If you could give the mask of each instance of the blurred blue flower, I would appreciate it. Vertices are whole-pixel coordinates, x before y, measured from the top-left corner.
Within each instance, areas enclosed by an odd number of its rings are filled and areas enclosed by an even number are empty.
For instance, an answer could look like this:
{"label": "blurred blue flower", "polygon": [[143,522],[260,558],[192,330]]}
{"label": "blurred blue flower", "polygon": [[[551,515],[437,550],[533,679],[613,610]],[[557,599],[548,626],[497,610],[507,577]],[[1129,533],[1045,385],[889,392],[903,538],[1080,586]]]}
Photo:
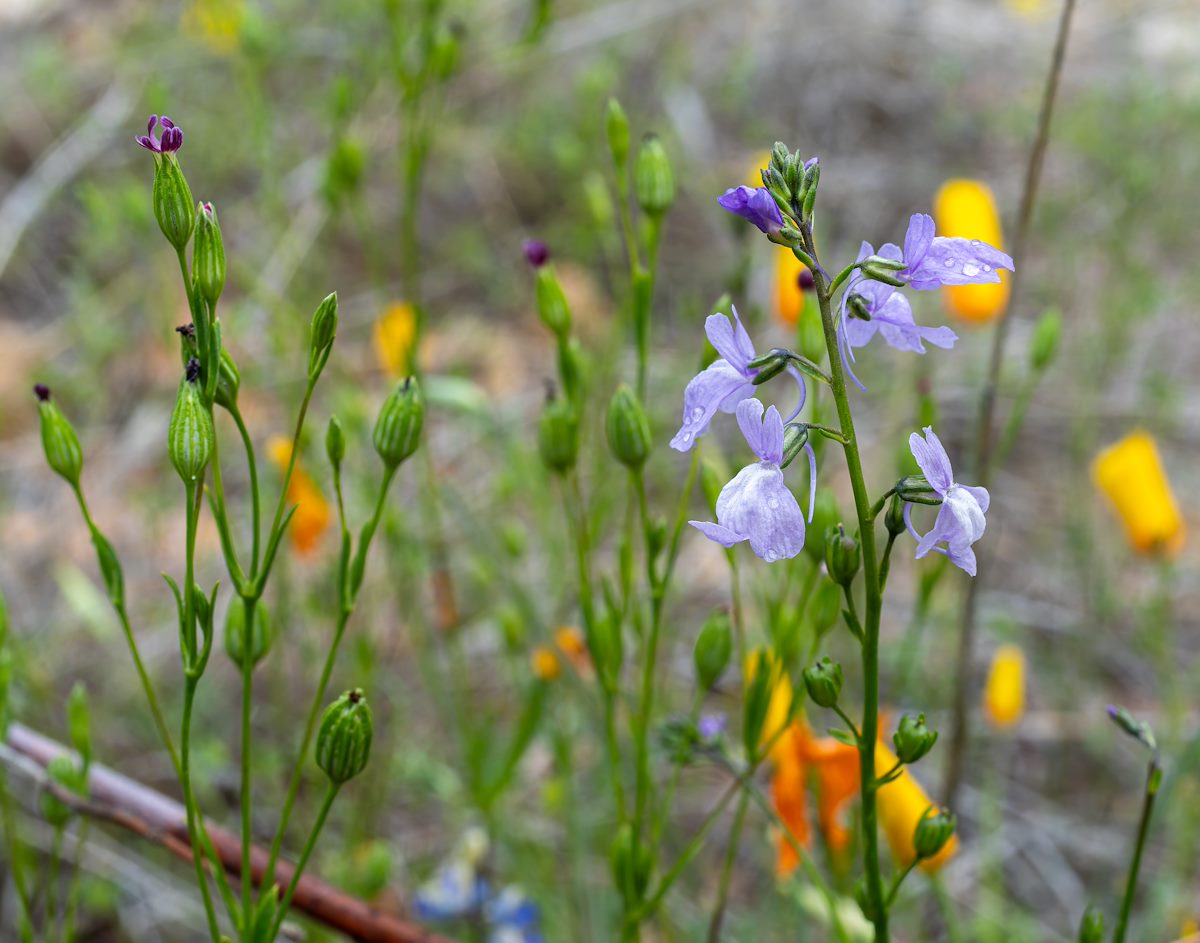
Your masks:
{"label": "blurred blue flower", "polygon": [[436,871],[432,879],[419,887],[415,896],[415,912],[420,919],[428,921],[445,921],[459,918],[478,912],[488,899],[490,892],[489,884],[477,871],[472,863],[464,860],[455,860],[444,864]]}

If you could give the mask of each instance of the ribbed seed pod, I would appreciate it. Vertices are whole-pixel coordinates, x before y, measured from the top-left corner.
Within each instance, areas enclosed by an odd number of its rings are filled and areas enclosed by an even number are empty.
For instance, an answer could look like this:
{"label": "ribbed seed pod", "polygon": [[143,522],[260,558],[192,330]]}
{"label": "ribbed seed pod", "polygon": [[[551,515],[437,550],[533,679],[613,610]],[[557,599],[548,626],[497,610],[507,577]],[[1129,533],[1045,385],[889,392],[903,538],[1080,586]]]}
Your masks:
{"label": "ribbed seed pod", "polygon": [[214,438],[211,416],[204,404],[198,381],[200,366],[198,359],[189,362],[180,386],[168,429],[168,450],[172,463],[184,482],[196,481],[206,466],[211,454]]}
{"label": "ribbed seed pod", "polygon": [[188,184],[176,157],[172,153],[155,157],[155,173],[152,193],[154,214],[165,237],[179,251],[183,251],[191,237],[195,223],[195,204]]}
{"label": "ribbed seed pod", "polygon": [[424,407],[419,385],[415,379],[410,377],[400,382],[391,392],[381,408],[373,433],[374,447],[387,466],[396,467],[415,452],[418,446],[423,425]]}
{"label": "ribbed seed pod", "polygon": [[606,427],[608,443],[613,454],[621,463],[632,469],[640,468],[648,458],[651,446],[651,435],[648,419],[644,410],[633,390],[625,385],[621,385],[613,396],[608,409]]}
{"label": "ribbed seed pod", "polygon": [[80,442],[71,424],[51,400],[49,388],[41,384],[34,387],[38,400],[41,435],[47,461],[53,470],[73,485],[78,485],[82,468],[83,458]]}
{"label": "ribbed seed pod", "polygon": [[346,692],[325,710],[319,727],[316,749],[316,762],[333,783],[340,785],[361,773],[368,763],[373,732],[372,715],[362,690],[356,688]]}
{"label": "ribbed seed pod", "polygon": [[193,248],[193,271],[196,285],[201,295],[212,305],[216,304],[224,288],[226,277],[226,263],[222,235],[216,212],[211,203],[201,202],[197,207],[195,237]]}

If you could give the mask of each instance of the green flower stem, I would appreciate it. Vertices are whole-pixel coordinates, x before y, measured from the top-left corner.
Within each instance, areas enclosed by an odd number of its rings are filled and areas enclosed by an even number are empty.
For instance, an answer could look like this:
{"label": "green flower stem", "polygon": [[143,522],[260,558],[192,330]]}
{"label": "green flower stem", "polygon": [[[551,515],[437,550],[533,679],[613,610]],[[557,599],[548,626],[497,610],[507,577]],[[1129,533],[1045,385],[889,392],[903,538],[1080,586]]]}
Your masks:
{"label": "green flower stem", "polygon": [[890,561],[892,549],[898,535],[889,532],[879,569],[879,579],[880,593],[882,594],[885,588],[890,570]]}
{"label": "green flower stem", "polygon": [[[203,855],[196,850],[201,846],[198,836],[203,819],[195,799],[192,785],[190,760],[191,724],[197,680],[187,676],[185,683],[180,748],[180,779],[185,804],[188,832],[197,882],[203,901],[211,943],[221,943],[222,938],[208,884]],[[243,875],[243,881],[249,881],[248,875]],[[219,864],[213,870],[220,870]]]}
{"label": "green flower stem", "polygon": [[[831,303],[831,293],[819,264],[813,272],[815,290],[819,304],[832,381],[832,391],[838,415],[840,429],[847,440],[843,447],[859,522],[859,538],[862,552],[865,605],[862,640],[863,703],[861,736],[859,740],[864,862],[868,899],[874,913],[875,943],[889,943],[888,915],[884,902],[880,869],[876,793],[873,787],[876,742],[878,734],[879,685],[879,636],[882,605],[881,588],[871,509],[838,344]],[[807,250],[816,258],[811,226],[806,222],[802,231]]]}
{"label": "green flower stem", "polygon": [[256,456],[252,440],[240,411],[234,402],[230,413],[236,425],[243,444],[246,457],[252,506],[252,552],[250,573],[256,573],[259,565],[261,546],[261,503]]}
{"label": "green flower stem", "polygon": [[8,853],[9,870],[16,889],[21,910],[21,920],[23,927],[32,920],[33,908],[32,896],[29,888],[25,866],[25,858],[20,847],[17,820],[6,776],[0,771],[0,809],[3,815],[5,841]]}
{"label": "green flower stem", "polygon": [[58,890],[60,882],[60,873],[63,841],[65,829],[64,825],[60,824],[54,827],[48,866],[48,877],[45,895],[45,922],[46,938],[51,940],[54,936],[54,930],[59,921]]}
{"label": "green flower stem", "polygon": [[270,929],[265,939],[269,941],[276,939],[288,911],[297,887],[340,788],[340,784],[330,781],[315,823],[308,836],[288,887],[280,904]]}
{"label": "green flower stem", "polygon": [[650,555],[651,533],[652,524],[648,512],[644,476],[640,469],[633,474],[643,532],[647,581],[652,597],[652,609],[650,626],[642,653],[643,667],[637,722],[634,729],[637,760],[636,765],[635,847],[640,841],[640,833],[645,817],[645,806],[649,798],[650,782],[649,757],[649,735],[654,702],[654,683],[661,626],[662,596],[655,573],[654,562]]}
{"label": "green flower stem", "polygon": [[257,600],[253,597],[242,597],[241,602],[244,609],[244,616],[241,661],[242,684],[240,782],[242,906],[242,940],[246,943],[252,943],[254,928],[250,916],[253,912],[253,882],[251,878],[252,813],[251,711],[253,696],[253,663],[254,623]]}
{"label": "green flower stem", "polygon": [[751,789],[747,788],[742,790],[731,831],[719,879],[717,897],[710,920],[707,936],[708,943],[719,943],[722,926],[726,910],[733,868],[741,840],[751,796]]}
{"label": "green flower stem", "polygon": [[1129,867],[1124,895],[1117,925],[1113,933],[1112,943],[1124,943],[1136,891],[1139,872],[1153,808],[1161,784],[1162,772],[1155,757],[1149,762],[1141,816],[1131,862]]}
{"label": "green flower stem", "polygon": [[61,938],[62,943],[73,943],[79,902],[79,894],[81,882],[83,853],[90,832],[91,820],[85,817],[81,823],[76,838],[74,850],[72,875],[68,886],[66,907]]}
{"label": "green flower stem", "polygon": [[[287,791],[262,882],[264,889],[271,886],[288,824],[297,798],[305,764],[332,673],[349,620],[356,608],[357,592],[347,585],[351,569],[343,562],[340,566],[339,598],[341,602],[333,640],[327,652],[318,685],[307,716],[301,743],[291,774]],[[372,517],[364,528],[355,560],[365,560],[385,507],[385,499],[396,472],[395,467],[385,471]]]}
{"label": "green flower stem", "polygon": [[902,884],[911,872],[917,866],[921,859],[914,859],[907,867],[897,874],[892,883],[886,899],[885,906],[890,909],[893,905],[895,899]]}

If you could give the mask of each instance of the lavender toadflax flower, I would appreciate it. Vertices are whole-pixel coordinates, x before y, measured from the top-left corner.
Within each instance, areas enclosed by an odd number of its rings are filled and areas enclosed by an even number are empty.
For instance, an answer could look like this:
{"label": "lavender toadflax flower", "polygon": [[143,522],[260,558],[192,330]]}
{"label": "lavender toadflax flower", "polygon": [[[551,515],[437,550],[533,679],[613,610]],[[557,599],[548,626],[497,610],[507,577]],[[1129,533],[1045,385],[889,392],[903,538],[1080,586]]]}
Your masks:
{"label": "lavender toadflax flower", "polygon": [[717,200],[721,207],[751,222],[765,234],[769,235],[778,231],[783,226],[783,220],[779,209],[774,199],[765,187],[754,188],[744,185],[729,189]]}
{"label": "lavender toadflax flower", "polygon": [[[805,519],[795,498],[786,485],[781,467],[784,449],[784,425],[775,406],[770,406],[765,413],[761,401],[751,398],[739,403],[736,410],[738,423],[752,451],[759,457],[760,461],[745,467],[723,488],[716,502],[717,523],[694,521],[689,522],[711,539],[728,548],[742,541],[748,541],[754,553],[768,562],[794,557],[803,549],[805,535]],[[809,446],[810,470],[815,470],[815,461]]]}
{"label": "lavender toadflax flower", "polygon": [[[708,339],[721,356],[690,381],[684,391],[684,406],[681,426],[670,442],[671,447],[681,452],[690,450],[698,437],[707,431],[712,418],[718,409],[728,413],[734,412],[741,401],[753,397],[755,390],[753,380],[759,370],[747,366],[756,356],[755,350],[734,306],[732,323],[726,315],[714,314],[706,318],[705,329]],[[805,402],[806,390],[802,376],[790,365],[787,369],[799,386],[799,402],[787,421],[795,417]]]}
{"label": "lavender toadflax flower", "polygon": [[953,238],[935,236],[935,222],[928,214],[913,214],[904,241],[903,260],[907,266],[897,274],[917,290],[930,290],[936,287],[999,282],[998,268],[1011,270],[1015,268],[1011,256],[977,239]]}
{"label": "lavender toadflax flower", "polygon": [[[144,148],[158,154],[168,154],[179,150],[183,142],[183,130],[176,126],[169,117],[165,116],[150,115],[147,124],[147,134],[135,138],[136,142]],[[162,129],[160,138],[153,137],[155,130],[160,125]]]}
{"label": "lavender toadflax flower", "polygon": [[971,545],[984,534],[986,524],[985,515],[990,503],[990,496],[985,488],[962,485],[954,481],[951,463],[937,435],[928,425],[924,429],[925,439],[913,432],[909,440],[911,452],[929,483],[942,500],[934,527],[923,536],[918,533],[911,522],[912,503],[905,503],[904,518],[909,531],[918,542],[915,556],[919,560],[932,550],[946,554],[951,562],[972,576],[976,576],[976,557]]}

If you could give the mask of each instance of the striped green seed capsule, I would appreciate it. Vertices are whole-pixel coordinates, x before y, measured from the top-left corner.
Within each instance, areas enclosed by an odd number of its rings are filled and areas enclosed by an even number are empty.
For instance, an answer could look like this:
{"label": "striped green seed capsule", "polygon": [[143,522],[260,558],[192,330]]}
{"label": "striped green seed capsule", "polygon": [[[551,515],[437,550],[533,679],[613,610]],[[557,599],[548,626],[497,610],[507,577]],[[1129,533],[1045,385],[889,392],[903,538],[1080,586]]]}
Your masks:
{"label": "striped green seed capsule", "polygon": [[34,389],[38,400],[41,435],[47,461],[53,470],[74,486],[78,486],[83,462],[82,449],[76,433],[69,421],[51,400],[49,388],[39,383]]}
{"label": "striped green seed capsule", "polygon": [[213,446],[214,434],[211,416],[203,401],[199,384],[200,362],[193,358],[187,366],[170,420],[168,432],[168,450],[172,463],[184,482],[196,481],[208,463]]}
{"label": "striped green seed capsule", "polygon": [[627,385],[621,385],[610,402],[607,415],[606,428],[608,442],[613,455],[629,469],[638,469],[642,467],[649,455],[652,441],[648,418],[635,393]]}
{"label": "striped green seed capsule", "polygon": [[325,710],[319,727],[316,750],[316,762],[334,784],[341,785],[361,773],[368,763],[373,731],[373,719],[363,691],[357,688],[346,692]]}
{"label": "striped green seed capsule", "polygon": [[413,378],[409,377],[399,383],[388,396],[380,410],[373,433],[373,441],[376,451],[389,468],[395,468],[414,453],[418,447],[423,424],[424,406],[418,382]]}

